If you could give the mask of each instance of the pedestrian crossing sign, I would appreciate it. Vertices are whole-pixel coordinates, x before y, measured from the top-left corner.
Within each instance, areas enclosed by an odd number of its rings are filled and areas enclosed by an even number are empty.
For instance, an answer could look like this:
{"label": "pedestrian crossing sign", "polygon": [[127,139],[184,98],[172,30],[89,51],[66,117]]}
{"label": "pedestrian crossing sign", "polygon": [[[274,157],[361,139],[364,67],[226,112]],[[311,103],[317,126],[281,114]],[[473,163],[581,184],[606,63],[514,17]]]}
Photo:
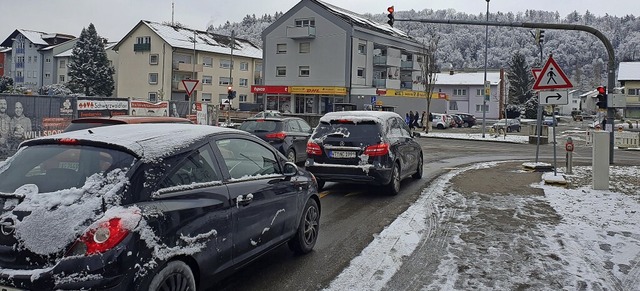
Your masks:
{"label": "pedestrian crossing sign", "polygon": [[534,90],[555,89],[573,88],[572,84],[558,65],[552,57],[550,56],[542,70],[539,74],[533,87]]}

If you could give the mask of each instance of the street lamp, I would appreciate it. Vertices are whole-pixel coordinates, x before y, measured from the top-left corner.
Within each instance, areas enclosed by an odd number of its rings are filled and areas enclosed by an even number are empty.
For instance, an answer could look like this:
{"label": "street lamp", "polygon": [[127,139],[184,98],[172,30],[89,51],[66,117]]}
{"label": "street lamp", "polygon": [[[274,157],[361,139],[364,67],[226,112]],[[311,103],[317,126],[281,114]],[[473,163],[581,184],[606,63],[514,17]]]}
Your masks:
{"label": "street lamp", "polygon": [[[484,67],[484,81],[483,85],[487,83],[487,65],[488,43],[488,24],[486,25],[485,38],[485,46]],[[483,118],[482,131],[482,138],[485,138],[485,125],[487,97],[486,95],[487,93],[485,89],[485,96],[483,96],[483,106],[482,111],[483,115],[482,120]],[[489,20],[489,4],[490,0],[486,0],[487,3],[486,18],[487,23]]]}

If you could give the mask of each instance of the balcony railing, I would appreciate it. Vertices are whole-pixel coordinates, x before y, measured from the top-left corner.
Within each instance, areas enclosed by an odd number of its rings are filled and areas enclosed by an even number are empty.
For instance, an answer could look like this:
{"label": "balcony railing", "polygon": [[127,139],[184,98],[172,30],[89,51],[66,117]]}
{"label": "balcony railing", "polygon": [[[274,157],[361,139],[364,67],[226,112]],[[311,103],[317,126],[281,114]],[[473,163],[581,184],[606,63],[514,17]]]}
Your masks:
{"label": "balcony railing", "polygon": [[22,76],[18,76],[14,78],[14,81],[17,83],[23,83],[24,81],[24,77]]}
{"label": "balcony railing", "polygon": [[16,48],[16,54],[23,54],[25,53],[25,49],[23,48]]}
{"label": "balcony railing", "polygon": [[373,86],[377,88],[386,88],[386,80],[388,79],[373,79]]}
{"label": "balcony railing", "polygon": [[373,64],[376,65],[386,65],[387,63],[387,56],[374,56]]}
{"label": "balcony railing", "polygon": [[174,62],[172,68],[173,66],[173,70],[187,72],[192,72],[195,68],[195,72],[202,72],[203,70],[203,65],[201,64],[196,64],[195,66],[191,63]]}
{"label": "balcony railing", "polygon": [[15,67],[16,69],[20,68],[24,68],[24,63],[15,63]]}
{"label": "balcony railing", "polygon": [[316,34],[316,28],[314,27],[287,27],[286,34],[287,32],[287,37],[294,39],[296,39],[315,38]]}
{"label": "balcony railing", "polygon": [[151,47],[151,44],[149,43],[138,43],[134,44],[134,52],[139,52],[150,51]]}
{"label": "balcony railing", "polygon": [[411,90],[413,87],[413,82],[409,81],[402,81],[400,85],[400,88],[403,89]]}

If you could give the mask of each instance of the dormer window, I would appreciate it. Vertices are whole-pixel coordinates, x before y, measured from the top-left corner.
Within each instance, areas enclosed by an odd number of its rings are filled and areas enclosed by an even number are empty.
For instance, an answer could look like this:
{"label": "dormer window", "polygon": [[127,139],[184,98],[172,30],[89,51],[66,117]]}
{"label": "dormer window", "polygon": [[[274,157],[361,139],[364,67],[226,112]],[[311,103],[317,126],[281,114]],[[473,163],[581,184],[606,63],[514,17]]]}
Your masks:
{"label": "dormer window", "polygon": [[308,18],[310,19],[296,19],[295,22],[295,26],[298,27],[315,27],[315,20],[312,18]]}

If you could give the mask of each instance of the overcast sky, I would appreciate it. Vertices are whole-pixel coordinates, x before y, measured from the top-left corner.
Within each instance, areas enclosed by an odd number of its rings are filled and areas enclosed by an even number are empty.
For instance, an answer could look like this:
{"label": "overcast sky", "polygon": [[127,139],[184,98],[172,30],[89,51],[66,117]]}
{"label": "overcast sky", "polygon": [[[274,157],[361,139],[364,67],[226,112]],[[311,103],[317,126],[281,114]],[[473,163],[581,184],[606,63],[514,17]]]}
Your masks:
{"label": "overcast sky", "polygon": [[[17,28],[48,32],[68,33],[78,37],[83,27],[93,23],[100,35],[112,41],[118,41],[142,19],[159,22],[171,21],[172,0],[22,0],[18,1],[1,0],[0,9],[2,13],[0,29],[0,37],[3,41]],[[219,25],[227,21],[239,23],[246,14],[254,14],[258,17],[265,14],[273,14],[277,12],[286,12],[300,0],[237,0],[233,1],[207,0],[173,0],[175,4],[175,20],[192,28],[204,30],[208,24]],[[621,16],[629,14],[640,16],[636,0],[518,0],[492,0],[490,4],[490,12],[517,12],[529,9],[551,11],[558,11],[563,17],[575,10],[582,14],[588,10],[597,16],[607,14]],[[357,13],[385,13],[388,6],[395,5],[395,11],[433,9],[453,9],[457,11],[478,14],[486,11],[486,1],[478,0],[402,0],[398,1],[362,0],[324,0],[324,1]]]}

